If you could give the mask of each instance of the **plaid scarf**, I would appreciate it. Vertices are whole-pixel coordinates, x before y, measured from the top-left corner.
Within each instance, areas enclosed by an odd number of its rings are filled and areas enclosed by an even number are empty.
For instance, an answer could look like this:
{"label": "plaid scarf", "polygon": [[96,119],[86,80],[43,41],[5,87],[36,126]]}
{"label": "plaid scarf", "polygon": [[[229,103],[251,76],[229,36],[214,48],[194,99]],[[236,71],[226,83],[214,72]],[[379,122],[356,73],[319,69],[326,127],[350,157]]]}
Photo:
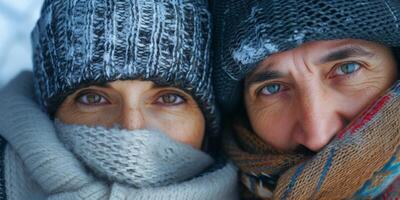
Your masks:
{"label": "plaid scarf", "polygon": [[322,150],[314,155],[309,155],[299,152],[290,153],[277,151],[265,143],[254,133],[250,131],[240,123],[234,127],[234,135],[226,135],[224,147],[228,154],[240,169],[242,183],[252,194],[259,198],[270,199],[370,199],[374,198],[381,199],[396,199],[400,197],[400,133],[400,108],[400,81],[384,95],[380,97],[355,120],[343,130]]}

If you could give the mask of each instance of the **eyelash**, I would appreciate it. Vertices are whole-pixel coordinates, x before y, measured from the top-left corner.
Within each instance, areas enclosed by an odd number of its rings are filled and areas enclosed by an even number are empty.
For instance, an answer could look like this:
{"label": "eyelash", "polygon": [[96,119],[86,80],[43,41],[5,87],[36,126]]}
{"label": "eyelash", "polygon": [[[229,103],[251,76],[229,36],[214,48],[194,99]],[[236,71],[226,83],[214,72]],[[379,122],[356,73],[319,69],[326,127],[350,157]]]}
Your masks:
{"label": "eyelash", "polygon": [[[328,78],[350,78],[357,74],[362,68],[365,68],[365,64],[361,63],[363,62],[353,61],[346,61],[348,62],[344,62],[336,64],[328,74]],[[334,76],[330,75],[335,72],[339,67],[344,65],[347,64],[352,64],[352,63],[360,65],[358,66],[360,67],[353,72],[348,74],[338,75],[332,75]]]}
{"label": "eyelash", "polygon": [[[335,77],[342,78],[350,78],[355,75],[357,74],[357,72],[363,68],[364,68],[365,64],[355,61],[347,61],[349,62],[344,62],[334,65],[334,66],[330,72],[327,74],[329,74],[329,78],[337,78]],[[266,96],[273,96],[287,90],[287,86],[284,84],[277,82],[270,82],[272,83],[267,83],[263,85],[258,89],[256,91],[256,95],[259,96],[261,95]],[[347,64],[357,64],[359,67],[352,72],[347,74],[330,76],[331,74],[337,70],[338,70],[339,67],[346,65]],[[279,91],[276,93],[268,95],[262,94],[261,94],[264,88],[265,88],[268,86],[269,86],[276,84],[281,87]]]}
{"label": "eyelash", "polygon": [[[76,95],[76,96],[74,100],[76,102],[83,105],[88,106],[96,106],[100,105],[109,104],[110,102],[105,95],[102,94],[96,91],[88,90],[84,90],[80,92]],[[88,104],[80,102],[81,101],[80,99],[86,95],[91,95],[89,94],[94,95],[96,95],[101,97],[102,98],[107,102],[103,104],[104,103],[95,104],[97,103],[92,104]]]}
{"label": "eyelash", "polygon": [[[187,102],[187,98],[183,95],[177,93],[179,92],[172,91],[168,91],[168,92],[161,93],[160,96],[159,94],[155,101],[155,104],[159,104],[163,106],[177,106]],[[163,100],[162,98],[167,95],[171,95],[176,96],[181,99],[181,102],[177,103],[170,103],[172,104],[166,103],[158,102],[160,99]]]}
{"label": "eyelash", "polygon": [[[269,82],[271,83],[267,83],[263,85],[256,90],[256,95],[259,96],[272,96],[277,95],[282,92],[287,90],[288,88],[289,87],[284,84],[279,82]],[[275,85],[274,84],[280,85],[283,88],[280,91],[274,94],[266,95],[262,94],[262,90],[266,87],[271,85]]]}
{"label": "eyelash", "polygon": [[[105,95],[97,91],[87,90],[83,90],[78,93],[74,99],[75,102],[84,106],[101,106],[111,103]],[[167,106],[165,107],[172,106],[178,106],[187,102],[187,98],[184,94],[180,94],[180,92],[172,90],[173,91],[163,91],[162,93],[158,94],[154,102],[154,104],[158,104],[161,106]],[[87,103],[83,102],[82,98],[86,95],[93,95],[101,97],[100,101],[107,101],[103,103]],[[174,96],[175,96],[176,99],[174,99],[175,102],[178,101],[177,103],[172,103],[164,102],[167,100],[163,99],[163,98],[169,95]]]}

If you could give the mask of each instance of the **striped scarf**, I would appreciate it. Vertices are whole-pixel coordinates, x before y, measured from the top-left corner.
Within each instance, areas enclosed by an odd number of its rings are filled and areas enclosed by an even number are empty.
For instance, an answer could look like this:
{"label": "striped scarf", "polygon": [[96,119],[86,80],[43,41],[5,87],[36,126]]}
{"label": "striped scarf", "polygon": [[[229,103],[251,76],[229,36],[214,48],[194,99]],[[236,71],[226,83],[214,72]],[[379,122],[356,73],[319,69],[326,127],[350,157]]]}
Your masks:
{"label": "striped scarf", "polygon": [[355,120],[343,130],[322,150],[314,155],[307,155],[299,152],[287,153],[275,150],[263,142],[256,134],[251,132],[240,123],[234,127],[234,137],[227,134],[224,146],[228,154],[240,168],[241,174],[241,181],[252,196],[265,199],[392,199],[398,199],[400,195],[400,119],[400,81],[384,95],[380,97]]}

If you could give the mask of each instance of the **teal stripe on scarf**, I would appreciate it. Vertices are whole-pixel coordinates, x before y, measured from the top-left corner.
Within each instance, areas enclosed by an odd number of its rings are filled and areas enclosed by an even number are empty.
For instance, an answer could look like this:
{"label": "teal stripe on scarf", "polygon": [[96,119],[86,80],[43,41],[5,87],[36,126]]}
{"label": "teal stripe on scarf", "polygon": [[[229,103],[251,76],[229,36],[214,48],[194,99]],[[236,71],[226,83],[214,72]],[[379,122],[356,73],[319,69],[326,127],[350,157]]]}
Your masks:
{"label": "teal stripe on scarf", "polygon": [[286,191],[285,192],[283,196],[283,200],[286,200],[288,198],[289,192],[290,194],[297,180],[297,177],[300,176],[305,167],[305,163],[302,163],[296,170],[295,174],[291,177],[291,180]]}
{"label": "teal stripe on scarf", "polygon": [[326,162],[321,175],[319,181],[317,185],[316,191],[318,192],[320,189],[325,179],[329,169],[331,166],[333,158],[335,155],[336,149],[334,148],[332,148],[330,152],[329,156]]}
{"label": "teal stripe on scarf", "polygon": [[398,159],[398,154],[400,153],[400,149],[398,148],[396,153],[389,161],[381,170],[376,173],[379,174],[386,174],[386,178],[385,179],[381,184],[377,186],[373,186],[371,180],[367,181],[360,190],[356,193],[355,197],[356,199],[361,198],[373,198],[378,196],[379,195],[387,188],[393,183],[393,181],[400,176],[400,163]]}

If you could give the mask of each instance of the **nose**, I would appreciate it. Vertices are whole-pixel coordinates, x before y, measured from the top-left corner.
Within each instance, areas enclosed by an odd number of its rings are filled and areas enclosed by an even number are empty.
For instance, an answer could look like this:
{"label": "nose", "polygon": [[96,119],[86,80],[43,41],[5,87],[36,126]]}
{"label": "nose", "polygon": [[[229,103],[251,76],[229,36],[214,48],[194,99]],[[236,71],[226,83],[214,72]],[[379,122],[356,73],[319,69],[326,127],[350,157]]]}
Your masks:
{"label": "nose", "polygon": [[313,84],[299,92],[296,105],[298,113],[297,120],[297,124],[294,135],[295,142],[302,145],[315,152],[320,151],[323,147],[327,145],[336,134],[339,131],[344,127],[345,121],[339,113],[339,104],[335,104],[335,100],[334,97],[330,96],[328,92],[324,91],[324,88],[317,84]]}
{"label": "nose", "polygon": [[123,109],[121,117],[121,123],[120,123],[124,129],[130,130],[143,129],[145,128],[145,118],[140,108],[134,108],[131,107]]}

